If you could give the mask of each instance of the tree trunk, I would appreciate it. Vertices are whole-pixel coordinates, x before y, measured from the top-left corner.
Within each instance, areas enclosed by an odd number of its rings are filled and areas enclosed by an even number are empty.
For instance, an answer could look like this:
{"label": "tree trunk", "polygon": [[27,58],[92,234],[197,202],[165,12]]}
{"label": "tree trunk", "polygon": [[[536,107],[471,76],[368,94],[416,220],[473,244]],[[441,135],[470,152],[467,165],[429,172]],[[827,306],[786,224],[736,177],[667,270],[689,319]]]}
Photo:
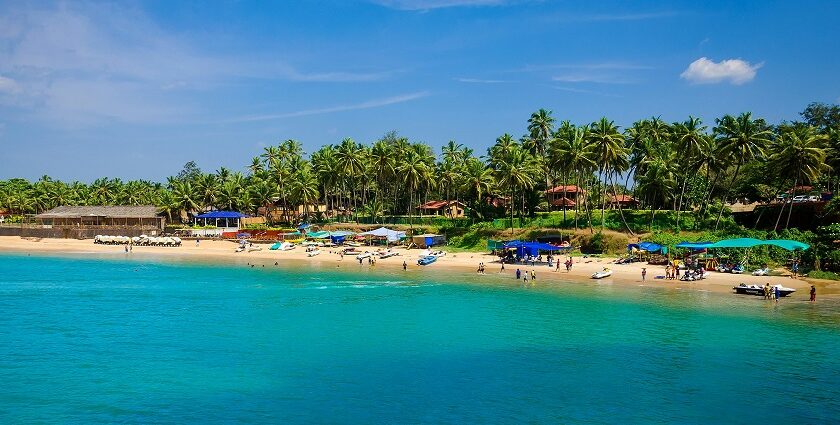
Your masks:
{"label": "tree trunk", "polygon": [[[740,170],[741,164],[740,161],[736,168],[735,173],[732,179],[729,187],[726,193],[730,194],[736,180]],[[722,203],[716,222],[714,230],[717,231],[722,215],[723,210],[725,205],[726,199],[722,199]]]}
{"label": "tree trunk", "polygon": [[[635,234],[632,230],[627,223],[625,218],[623,214],[623,210],[620,202],[616,199],[616,203],[618,207],[620,214],[620,216],[624,225],[627,230],[631,235],[635,236]],[[610,180],[612,184],[612,188],[614,197],[617,198],[617,191],[614,178],[611,177]]]}
{"label": "tree trunk", "polygon": [[688,178],[688,174],[683,178],[683,183],[680,194],[676,217],[676,222],[677,232],[679,232],[681,228],[680,222],[681,212],[683,208],[683,199],[687,183]]}
{"label": "tree trunk", "polygon": [[798,182],[799,180],[800,174],[798,171],[795,181],[794,185],[794,189],[791,198],[791,204],[790,206],[785,228],[786,230],[789,226],[789,224],[793,208],[793,198],[795,195],[795,189]]}
{"label": "tree trunk", "polygon": [[776,222],[774,226],[774,232],[777,231],[779,223],[784,211],[785,206],[789,201],[791,204],[790,209],[792,209],[792,202],[795,195],[795,190],[797,183],[797,179],[795,179],[792,188],[791,186],[790,197],[786,201],[782,203]]}

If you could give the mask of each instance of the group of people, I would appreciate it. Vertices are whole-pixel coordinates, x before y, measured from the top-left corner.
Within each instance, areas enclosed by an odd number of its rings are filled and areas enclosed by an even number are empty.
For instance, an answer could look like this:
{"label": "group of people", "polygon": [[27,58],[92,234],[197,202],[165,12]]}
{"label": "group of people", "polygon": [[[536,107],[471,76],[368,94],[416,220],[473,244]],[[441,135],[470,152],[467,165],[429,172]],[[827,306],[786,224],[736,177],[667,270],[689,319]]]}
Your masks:
{"label": "group of people", "polygon": [[[572,257],[569,257],[564,263],[567,272],[571,271],[573,265],[573,261]],[[556,264],[555,272],[559,271],[560,267],[560,261],[558,260]],[[551,266],[551,264],[548,265]]]}
{"label": "group of people", "polygon": [[523,285],[527,285],[529,280],[529,273],[530,275],[530,279],[532,282],[536,281],[536,274],[534,270],[528,271],[527,270],[523,273],[519,268],[517,268],[515,274],[517,280],[523,279]]}
{"label": "group of people", "polygon": [[679,279],[680,273],[679,267],[674,263],[669,263],[666,267],[665,275],[665,279],[668,280],[675,280]]}
{"label": "group of people", "polygon": [[[478,267],[477,272],[479,274],[485,274],[486,270],[485,264],[482,262],[480,262]],[[504,266],[502,266],[502,271],[504,268]]]}

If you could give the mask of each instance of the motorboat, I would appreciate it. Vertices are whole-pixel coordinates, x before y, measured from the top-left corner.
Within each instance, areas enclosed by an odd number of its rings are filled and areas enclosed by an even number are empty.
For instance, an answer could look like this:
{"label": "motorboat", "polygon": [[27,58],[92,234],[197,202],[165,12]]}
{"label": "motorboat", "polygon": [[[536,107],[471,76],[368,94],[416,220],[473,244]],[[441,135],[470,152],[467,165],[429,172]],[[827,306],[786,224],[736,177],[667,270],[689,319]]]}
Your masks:
{"label": "motorboat", "polygon": [[280,242],[276,242],[268,249],[271,250],[278,250],[280,247],[282,243]]}
{"label": "motorboat", "polygon": [[605,268],[601,271],[596,272],[591,275],[592,280],[593,279],[600,279],[608,277],[612,275],[612,270],[608,269],[609,268]]}
{"label": "motorboat", "polygon": [[[747,285],[744,283],[740,283],[738,286],[732,287],[736,294],[751,295],[760,296],[764,296],[764,286],[756,285]],[[776,285],[770,286],[771,295],[773,294],[778,286],[779,290],[780,297],[785,297],[796,291],[795,289],[781,286],[783,285]]]}
{"label": "motorboat", "polygon": [[379,255],[380,259],[382,259],[400,255],[400,253],[395,251],[389,250],[382,252]]}
{"label": "motorboat", "polygon": [[428,255],[420,258],[417,262],[418,265],[422,265],[423,266],[428,265],[434,263],[437,259],[439,257],[432,255]]}
{"label": "motorboat", "polygon": [[704,279],[708,277],[709,273],[704,270],[686,270],[680,278],[681,281],[695,281]]}
{"label": "motorboat", "polygon": [[755,276],[768,276],[769,274],[769,268],[761,268],[763,269],[758,269],[752,272],[752,275]]}
{"label": "motorboat", "polygon": [[357,261],[358,260],[362,260],[371,257],[373,254],[367,251],[363,252],[365,253],[361,253],[356,256]]}
{"label": "motorboat", "polygon": [[363,245],[357,242],[345,242],[345,245],[352,247],[360,247]]}
{"label": "motorboat", "polygon": [[319,255],[321,252],[321,250],[317,248],[306,253],[308,257],[313,257]]}
{"label": "motorboat", "polygon": [[734,274],[742,274],[744,271],[744,266],[739,264],[733,267],[730,272]]}
{"label": "motorboat", "polygon": [[293,243],[284,241],[285,242],[280,243],[278,249],[282,251],[286,251],[291,250],[295,248],[295,246]]}

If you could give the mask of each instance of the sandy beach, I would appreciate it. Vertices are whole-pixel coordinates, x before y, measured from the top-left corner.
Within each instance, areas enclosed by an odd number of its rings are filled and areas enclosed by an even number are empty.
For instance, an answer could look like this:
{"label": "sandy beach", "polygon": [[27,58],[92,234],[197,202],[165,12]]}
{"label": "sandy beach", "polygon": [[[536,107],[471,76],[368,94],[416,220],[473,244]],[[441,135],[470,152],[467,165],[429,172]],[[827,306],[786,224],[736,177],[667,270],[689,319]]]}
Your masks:
{"label": "sandy beach", "polygon": [[[513,278],[516,269],[536,272],[538,285],[545,285],[563,281],[581,282],[590,280],[591,274],[608,266],[614,273],[601,281],[631,287],[647,286],[685,290],[690,289],[724,293],[732,293],[732,287],[740,283],[753,284],[779,284],[796,289],[795,298],[806,297],[811,284],[816,285],[819,296],[840,296],[840,282],[818,280],[792,279],[787,276],[756,277],[747,274],[739,275],[712,272],[708,278],[698,282],[671,281],[655,277],[665,274],[665,267],[643,263],[623,264],[612,264],[614,257],[589,258],[579,255],[573,256],[574,265],[571,272],[566,272],[563,266],[558,272],[544,264],[534,266],[519,264],[506,264],[504,273]],[[270,245],[262,244],[262,251],[236,252],[237,243],[231,241],[213,240],[201,240],[197,246],[193,240],[186,240],[181,247],[162,247],[134,246],[130,255],[153,255],[157,257],[190,260],[245,262],[262,266],[271,266],[275,263],[304,262],[317,266],[330,267],[358,265],[358,261],[353,255],[341,256],[338,248],[322,248],[322,254],[309,258],[302,246],[289,251],[272,251],[268,249]],[[499,274],[502,267],[496,256],[484,253],[448,253],[430,266],[418,266],[416,262],[421,250],[413,249],[395,248],[401,255],[378,260],[375,267],[400,269],[405,260],[408,272],[415,272],[422,267],[423,272],[456,273],[476,273],[479,263],[485,263],[487,274]],[[13,253],[86,254],[124,254],[124,246],[94,244],[92,240],[60,239],[38,239],[3,236],[0,240],[0,252]],[[643,267],[648,269],[646,279],[642,281],[641,272]],[[361,251],[375,251],[377,247],[359,247]],[[361,264],[367,267],[367,259]]]}

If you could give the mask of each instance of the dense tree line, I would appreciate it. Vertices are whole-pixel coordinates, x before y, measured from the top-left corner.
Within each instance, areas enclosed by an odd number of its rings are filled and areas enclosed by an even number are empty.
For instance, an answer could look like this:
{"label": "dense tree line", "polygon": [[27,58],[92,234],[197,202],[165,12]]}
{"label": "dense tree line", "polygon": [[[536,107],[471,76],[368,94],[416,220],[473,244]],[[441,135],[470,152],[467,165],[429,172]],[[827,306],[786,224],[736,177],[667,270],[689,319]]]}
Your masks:
{"label": "dense tree line", "polygon": [[[174,222],[195,212],[214,208],[245,211],[256,215],[280,207],[283,222],[299,219],[292,211],[303,205],[305,217],[319,219],[308,207],[319,204],[355,217],[413,216],[418,205],[430,199],[460,200],[470,207],[469,212],[478,219],[531,214],[552,209],[544,190],[559,185],[576,185],[589,194],[573,207],[575,227],[602,227],[609,197],[631,193],[654,218],[657,208],[721,218],[725,203],[735,199],[768,200],[784,193],[806,184],[834,192],[840,167],[840,106],[815,103],[803,110],[800,120],[772,125],[747,113],[723,116],[708,124],[693,116],[681,122],[668,123],[656,117],[639,120],[623,130],[607,117],[585,125],[556,120],[550,111],[541,109],[530,115],[524,136],[500,135],[483,156],[452,140],[443,146],[438,156],[430,145],[413,141],[392,132],[368,145],[347,138],[306,155],[299,141],[288,140],[266,148],[239,172],[223,168],[211,173],[202,172],[192,161],[181,172],[163,183],[102,178],[90,183],[56,181],[45,175],[35,183],[20,179],[0,180],[0,206],[13,214],[42,212],[59,205],[155,204]],[[779,211],[775,227],[787,226],[793,206],[788,200]],[[502,200],[508,209],[490,200]]]}

